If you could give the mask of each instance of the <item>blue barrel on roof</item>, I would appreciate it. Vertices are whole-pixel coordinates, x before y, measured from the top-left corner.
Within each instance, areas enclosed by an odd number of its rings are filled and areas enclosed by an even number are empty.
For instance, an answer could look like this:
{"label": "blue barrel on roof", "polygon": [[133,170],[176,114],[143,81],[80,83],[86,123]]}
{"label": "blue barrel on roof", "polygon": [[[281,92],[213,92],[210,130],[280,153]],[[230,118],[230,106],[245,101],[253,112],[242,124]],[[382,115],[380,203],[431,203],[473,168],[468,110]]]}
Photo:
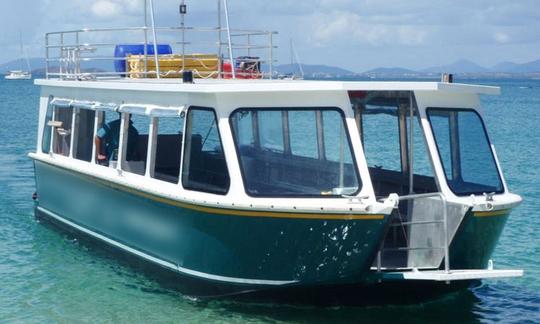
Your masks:
{"label": "blue barrel on roof", "polygon": [[[118,44],[115,48],[115,58],[124,58],[130,54],[135,55],[144,55],[144,44]],[[158,54],[163,55],[168,54],[172,54],[172,47],[168,44],[158,44],[157,46]],[[116,72],[126,72],[126,60],[115,60],[114,64]],[[147,55],[154,55],[154,44],[147,44]]]}

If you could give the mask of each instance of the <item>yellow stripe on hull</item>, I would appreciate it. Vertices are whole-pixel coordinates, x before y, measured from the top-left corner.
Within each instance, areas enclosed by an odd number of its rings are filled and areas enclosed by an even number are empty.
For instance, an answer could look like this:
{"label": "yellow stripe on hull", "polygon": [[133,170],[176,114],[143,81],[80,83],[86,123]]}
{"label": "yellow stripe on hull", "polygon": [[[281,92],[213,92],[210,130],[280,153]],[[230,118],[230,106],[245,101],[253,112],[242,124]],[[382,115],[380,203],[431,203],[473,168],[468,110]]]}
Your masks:
{"label": "yellow stripe on hull", "polygon": [[384,220],[385,214],[344,214],[310,213],[270,212],[272,211],[254,211],[235,209],[211,207],[187,203],[163,197],[123,185],[104,180],[92,175],[85,174],[75,170],[53,164],[40,160],[41,162],[66,170],[64,171],[72,172],[80,176],[92,179],[94,181],[106,186],[146,198],[151,200],[169,205],[212,214],[249,217],[283,218],[296,219],[309,219],[332,220]]}
{"label": "yellow stripe on hull", "polygon": [[477,217],[484,217],[501,216],[505,216],[509,214],[511,210],[512,209],[505,209],[501,210],[492,211],[478,212],[474,212],[474,216]]}

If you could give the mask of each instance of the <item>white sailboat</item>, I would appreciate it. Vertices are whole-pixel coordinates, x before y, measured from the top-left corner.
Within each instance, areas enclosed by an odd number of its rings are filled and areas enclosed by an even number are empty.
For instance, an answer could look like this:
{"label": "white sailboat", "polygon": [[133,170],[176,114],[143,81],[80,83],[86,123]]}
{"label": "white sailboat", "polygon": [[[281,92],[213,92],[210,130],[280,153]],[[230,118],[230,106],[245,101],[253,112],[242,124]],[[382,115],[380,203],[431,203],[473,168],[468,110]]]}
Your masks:
{"label": "white sailboat", "polygon": [[28,80],[32,78],[31,69],[27,54],[26,56],[23,48],[22,35],[20,38],[20,46],[21,56],[24,56],[26,63],[27,70],[25,72],[23,69],[19,70],[14,70],[10,71],[5,75],[5,79],[8,80]]}

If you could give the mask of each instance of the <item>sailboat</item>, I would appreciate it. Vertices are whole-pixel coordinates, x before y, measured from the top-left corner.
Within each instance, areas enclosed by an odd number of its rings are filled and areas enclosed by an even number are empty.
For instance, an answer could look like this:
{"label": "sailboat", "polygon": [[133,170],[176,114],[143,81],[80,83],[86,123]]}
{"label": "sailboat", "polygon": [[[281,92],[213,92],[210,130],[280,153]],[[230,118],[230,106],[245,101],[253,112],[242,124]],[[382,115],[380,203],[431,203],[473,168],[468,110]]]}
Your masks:
{"label": "sailboat", "polygon": [[299,58],[298,54],[294,46],[293,40],[291,38],[290,43],[290,52],[291,61],[290,65],[292,70],[295,64],[296,64],[298,68],[299,75],[294,72],[288,73],[283,75],[279,75],[278,78],[284,80],[303,80],[304,78],[304,70]]}
{"label": "sailboat", "polygon": [[5,79],[8,80],[28,80],[32,78],[31,70],[29,61],[27,55],[25,55],[23,46],[22,37],[21,35],[20,40],[20,46],[21,56],[24,56],[25,58],[26,63],[27,71],[22,70],[24,69],[18,70],[14,70],[10,71],[5,75]]}

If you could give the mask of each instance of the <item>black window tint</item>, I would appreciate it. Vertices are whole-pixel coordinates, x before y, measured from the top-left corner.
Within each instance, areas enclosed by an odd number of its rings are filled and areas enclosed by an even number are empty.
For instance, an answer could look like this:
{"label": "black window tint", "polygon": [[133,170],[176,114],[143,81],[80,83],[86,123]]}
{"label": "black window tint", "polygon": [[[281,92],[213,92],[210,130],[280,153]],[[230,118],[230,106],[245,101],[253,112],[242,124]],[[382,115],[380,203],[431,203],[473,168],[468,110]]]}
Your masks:
{"label": "black window tint", "polygon": [[92,157],[92,153],[94,140],[93,133],[94,133],[95,111],[86,109],[79,109],[76,119],[76,123],[75,128],[76,136],[74,139],[74,158],[85,161],[90,162]]}
{"label": "black window tint", "polygon": [[213,110],[202,108],[191,108],[188,113],[186,123],[186,131],[184,153],[184,160],[182,170],[182,185],[187,189],[220,194],[226,194],[229,188],[230,180],[224,154],[215,114]]}
{"label": "black window tint", "polygon": [[154,172],[151,177],[161,180],[173,183],[178,183],[181,155],[181,147],[184,118],[159,118],[157,121],[157,130],[155,160]]}
{"label": "black window tint", "polygon": [[73,113],[73,107],[56,107],[54,114],[54,121],[58,124],[54,127],[53,138],[53,152],[57,154],[65,156],[69,156],[71,144],[72,125]]}

